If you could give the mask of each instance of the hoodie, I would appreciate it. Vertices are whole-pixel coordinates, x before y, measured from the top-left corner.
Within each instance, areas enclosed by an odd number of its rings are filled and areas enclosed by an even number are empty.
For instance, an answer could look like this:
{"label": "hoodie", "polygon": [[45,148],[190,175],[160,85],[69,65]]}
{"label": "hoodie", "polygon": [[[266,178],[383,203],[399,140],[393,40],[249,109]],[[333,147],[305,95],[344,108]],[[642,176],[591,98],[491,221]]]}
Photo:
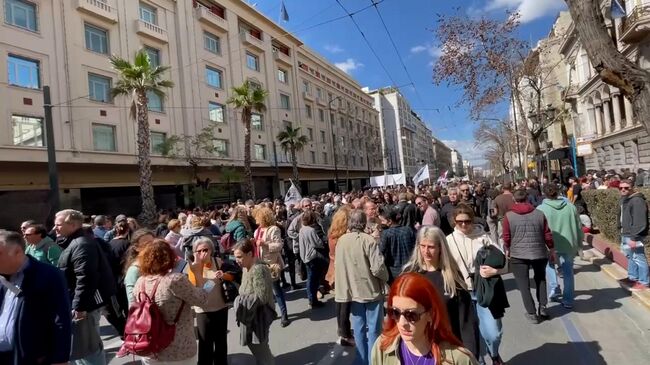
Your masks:
{"label": "hoodie", "polygon": [[648,234],[648,210],[645,198],[643,194],[639,192],[636,192],[627,197],[622,197],[620,200],[620,207],[621,211],[619,223],[619,227],[621,228],[621,236],[628,237],[633,240],[638,241],[642,241]]}
{"label": "hoodie", "polygon": [[514,258],[531,260],[548,258],[548,250],[554,248],[553,236],[543,213],[535,209],[531,204],[527,203],[515,203],[507,213],[503,216],[503,238],[506,249],[510,252],[510,256]]}
{"label": "hoodie", "polygon": [[536,208],[543,212],[546,217],[549,226],[552,232],[554,244],[557,253],[561,254],[574,256],[577,255],[578,250],[582,243],[584,236],[581,226],[580,220],[575,206],[562,199],[544,199],[542,204]]}

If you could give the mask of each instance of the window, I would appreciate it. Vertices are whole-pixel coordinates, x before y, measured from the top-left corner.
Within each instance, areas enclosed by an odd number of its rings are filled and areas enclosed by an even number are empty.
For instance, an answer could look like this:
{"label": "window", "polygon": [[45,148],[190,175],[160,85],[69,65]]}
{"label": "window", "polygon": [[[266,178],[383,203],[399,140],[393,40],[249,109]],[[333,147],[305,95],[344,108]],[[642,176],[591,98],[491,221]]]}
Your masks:
{"label": "window", "polygon": [[110,94],[111,84],[111,80],[110,78],[94,74],[88,74],[89,92],[89,99],[95,101],[107,103],[111,102]]}
{"label": "window", "polygon": [[259,83],[255,81],[249,79],[249,85],[254,89],[261,89],[262,87],[263,86]]}
{"label": "window", "polygon": [[342,116],[340,119],[340,126],[341,128],[345,128],[345,124],[344,119]]}
{"label": "window", "polygon": [[207,32],[204,31],[203,35],[204,41],[204,49],[208,51],[209,52],[216,54],[220,54],[221,53],[220,46],[220,38],[217,36],[211,33]]}
{"label": "window", "polygon": [[315,89],[317,90],[317,96],[320,100],[322,97],[322,89],[320,88]]}
{"label": "window", "polygon": [[248,68],[255,71],[259,71],[259,59],[257,56],[250,53],[246,53],[246,63]]}
{"label": "window", "polygon": [[322,159],[324,164],[328,164],[328,157],[327,152],[322,152]]}
{"label": "window", "polygon": [[214,139],[213,142],[214,149],[214,153],[217,157],[224,158],[229,156],[228,141],[223,139]]}
{"label": "window", "polygon": [[153,67],[157,67],[161,65],[160,58],[160,50],[157,49],[152,47],[146,47],[144,48],[149,57],[151,66]]}
{"label": "window", "polygon": [[310,85],[308,81],[303,80],[303,91],[308,94],[310,93]]}
{"label": "window", "polygon": [[257,160],[266,160],[266,146],[262,144],[254,144],[254,159]]}
{"label": "window", "polygon": [[313,141],[313,129],[311,128],[307,128],[308,136],[309,140],[312,141]]}
{"label": "window", "polygon": [[323,109],[319,109],[319,118],[320,122],[324,122],[325,120],[325,116],[324,118],[325,113]]}
{"label": "window", "polygon": [[282,109],[290,110],[290,98],[289,96],[284,94],[280,94],[280,105]]}
{"label": "window", "polygon": [[164,106],[162,97],[150,91],[147,92],[148,104],[148,109],[149,111],[160,112],[164,112]]}
{"label": "window", "polygon": [[252,113],[251,116],[251,126],[253,130],[263,130],[263,120],[262,115],[256,113]]}
{"label": "window", "polygon": [[115,132],[115,128],[114,126],[99,124],[92,124],[93,142],[93,146],[95,151],[116,151]]}
{"label": "window", "polygon": [[36,15],[36,6],[29,2],[22,0],[5,0],[5,22],[12,25],[36,32],[38,29]]}
{"label": "window", "polygon": [[209,86],[217,88],[222,88],[222,72],[219,70],[206,66],[206,82]]}
{"label": "window", "polygon": [[321,143],[326,143],[326,132],[324,131],[320,131]]}
{"label": "window", "polygon": [[39,62],[37,61],[12,55],[8,55],[8,80],[9,84],[17,86],[36,89],[40,89],[40,71]]}
{"label": "window", "polygon": [[209,119],[211,122],[224,123],[225,121],[225,106],[214,102],[209,102]]}
{"label": "window", "polygon": [[288,83],[288,72],[282,69],[278,69],[278,81],[282,83]]}
{"label": "window", "polygon": [[84,25],[85,31],[85,45],[88,50],[99,53],[104,54],[109,54],[108,32],[104,29],[87,24]]}
{"label": "window", "polygon": [[167,138],[165,133],[159,132],[150,132],[150,142],[151,152],[154,154],[159,155],[163,155],[163,146],[166,142]]}
{"label": "window", "polygon": [[145,22],[148,23],[156,25],[158,24],[157,19],[157,9],[152,6],[142,3],[140,3],[139,6],[140,19]]}
{"label": "window", "polygon": [[310,151],[310,155],[311,163],[314,164],[316,163],[316,153],[314,151]]}
{"label": "window", "polygon": [[17,146],[26,146],[43,147],[45,144],[44,139],[43,122],[43,118],[37,118],[24,116],[12,115],[13,140],[13,144]]}
{"label": "window", "polygon": [[306,105],[306,110],[307,118],[311,119],[312,117],[312,107],[310,105]]}

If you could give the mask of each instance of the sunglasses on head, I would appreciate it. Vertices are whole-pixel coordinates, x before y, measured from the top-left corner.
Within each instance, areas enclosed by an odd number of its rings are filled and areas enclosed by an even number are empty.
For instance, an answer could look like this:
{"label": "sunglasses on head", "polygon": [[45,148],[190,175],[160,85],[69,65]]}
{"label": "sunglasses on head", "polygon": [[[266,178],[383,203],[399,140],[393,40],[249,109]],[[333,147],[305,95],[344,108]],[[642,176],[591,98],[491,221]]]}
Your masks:
{"label": "sunglasses on head", "polygon": [[387,315],[394,320],[395,320],[397,323],[402,315],[409,323],[413,324],[419,321],[421,317],[426,311],[422,312],[417,312],[414,310],[405,310],[403,311],[397,308],[392,307],[387,309]]}

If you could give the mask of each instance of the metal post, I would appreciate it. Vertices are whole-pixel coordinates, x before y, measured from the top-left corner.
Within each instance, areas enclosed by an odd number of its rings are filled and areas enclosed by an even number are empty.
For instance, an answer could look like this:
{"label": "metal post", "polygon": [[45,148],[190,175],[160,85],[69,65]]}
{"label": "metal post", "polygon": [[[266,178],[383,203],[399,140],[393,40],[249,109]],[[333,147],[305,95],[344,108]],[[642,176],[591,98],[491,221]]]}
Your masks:
{"label": "metal post", "polygon": [[43,86],[45,126],[46,143],[48,160],[48,169],[50,192],[50,206],[51,212],[58,212],[60,208],[58,173],[56,161],[56,154],[52,116],[52,110],[50,90],[50,86]]}
{"label": "metal post", "polygon": [[273,142],[274,167],[274,171],[276,182],[278,185],[277,186],[280,192],[280,196],[282,189],[280,188],[279,169],[277,154],[277,149],[275,139]]}
{"label": "metal post", "polygon": [[332,144],[332,151],[334,166],[334,170],[335,174],[334,181],[335,185],[334,190],[335,193],[338,193],[338,164],[336,150],[336,143],[334,131],[336,120],[331,118],[333,114],[332,111],[332,102],[337,99],[341,100],[339,95],[335,98],[329,100],[328,106],[329,112],[331,132]]}
{"label": "metal post", "polygon": [[515,129],[515,133],[517,148],[518,159],[520,170],[523,169],[521,156],[520,145],[519,135],[518,130],[517,115],[514,94],[512,94],[511,97],[513,104],[513,120]]}
{"label": "metal post", "polygon": [[571,147],[572,159],[574,170],[574,176],[580,176],[578,171],[577,158],[577,148],[575,134],[571,139]]}

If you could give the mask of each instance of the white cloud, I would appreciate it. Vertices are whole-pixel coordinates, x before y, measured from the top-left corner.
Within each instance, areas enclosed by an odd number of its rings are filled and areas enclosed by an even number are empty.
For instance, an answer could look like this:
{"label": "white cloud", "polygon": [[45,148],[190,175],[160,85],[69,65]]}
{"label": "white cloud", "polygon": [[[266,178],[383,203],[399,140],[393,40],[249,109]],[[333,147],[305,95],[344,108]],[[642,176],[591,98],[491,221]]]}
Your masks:
{"label": "white cloud", "polygon": [[422,45],[419,45],[412,47],[410,50],[411,53],[416,54],[420,53],[428,49],[427,48],[427,47]]}
{"label": "white cloud", "polygon": [[338,62],[334,65],[343,71],[349,74],[353,71],[359,68],[364,66],[362,63],[358,62],[354,59],[352,58],[348,58],[348,59],[342,62]]}
{"label": "white cloud", "polygon": [[487,12],[504,9],[519,12],[521,16],[520,20],[523,24],[545,16],[554,14],[561,10],[565,9],[566,5],[564,0],[490,0],[484,8]]}
{"label": "white cloud", "polygon": [[476,148],[474,140],[443,140],[442,142],[449,147],[455,149],[460,152],[461,155],[464,160],[469,160],[472,164],[477,165],[483,165],[486,161],[484,156],[484,152]]}
{"label": "white cloud", "polygon": [[424,44],[422,45],[417,45],[411,48],[410,51],[413,54],[418,54],[422,53],[426,51],[428,55],[434,58],[437,58],[441,56],[442,52],[441,48],[430,44]]}
{"label": "white cloud", "polygon": [[334,44],[328,44],[324,46],[324,48],[326,51],[334,54],[341,53],[345,50],[338,45]]}

